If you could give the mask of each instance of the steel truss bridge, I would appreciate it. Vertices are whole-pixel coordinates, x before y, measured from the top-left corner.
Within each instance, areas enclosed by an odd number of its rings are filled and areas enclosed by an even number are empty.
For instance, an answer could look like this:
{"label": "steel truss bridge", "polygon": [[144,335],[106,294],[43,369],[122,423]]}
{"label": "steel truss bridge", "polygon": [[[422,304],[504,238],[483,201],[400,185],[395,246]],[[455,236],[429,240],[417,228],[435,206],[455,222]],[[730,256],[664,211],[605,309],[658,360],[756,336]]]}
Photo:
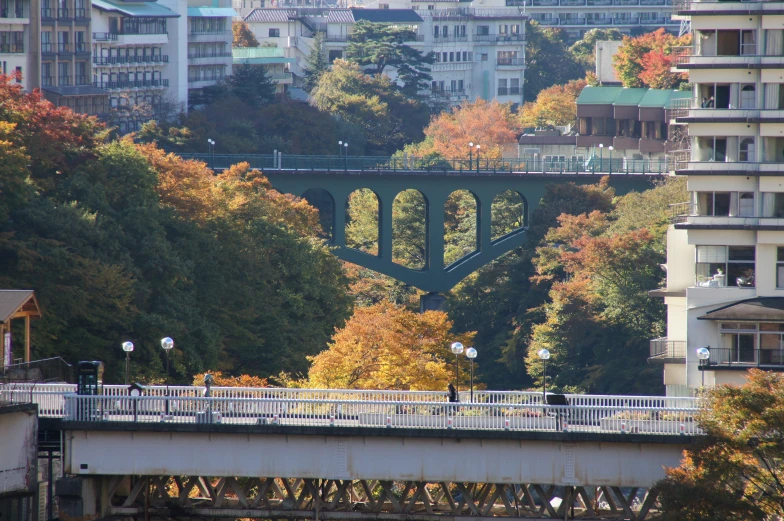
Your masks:
{"label": "steel truss bridge", "polygon": [[132,396],[126,386],[104,386],[101,396],[76,396],[73,385],[0,385],[0,401],[37,403],[43,432],[61,432],[61,455],[67,476],[57,484],[61,517],[76,521],[110,518],[142,519],[205,518],[322,519],[409,521],[487,521],[498,518],[528,519],[645,520],[658,516],[656,481],[664,477],[664,466],[678,466],[682,450],[701,432],[694,421],[700,402],[690,398],[565,395],[567,405],[547,405],[539,392],[474,391],[473,402],[464,391],[459,404],[449,404],[445,392],[415,392],[250,388],[211,388],[209,397],[201,387],[144,387],[139,396]]}
{"label": "steel truss bridge", "polygon": [[[318,156],[181,154],[183,158],[201,160],[217,171],[244,161],[264,173],[277,190],[303,197],[319,210],[323,226],[336,255],[341,259],[389,276],[427,292],[446,292],[471,273],[525,243],[532,217],[548,185],[563,183],[589,184],[598,182],[601,177],[609,175],[611,184],[619,194],[650,188],[653,180],[668,175],[673,165],[666,160],[626,160],[607,156],[588,161],[570,161],[548,162],[537,160],[502,159],[472,159],[438,160],[409,157],[354,157]],[[393,233],[393,204],[399,193],[410,189],[419,191],[425,200],[425,260],[422,269],[411,269],[394,262],[392,255]],[[474,196],[476,203],[476,250],[446,266],[444,259],[444,208],[448,197],[457,190],[467,190]],[[358,189],[370,189],[378,200],[378,254],[374,255],[349,247],[346,242],[347,206],[349,196]],[[492,202],[507,190],[518,194],[522,203],[520,227],[496,238],[492,232]]]}

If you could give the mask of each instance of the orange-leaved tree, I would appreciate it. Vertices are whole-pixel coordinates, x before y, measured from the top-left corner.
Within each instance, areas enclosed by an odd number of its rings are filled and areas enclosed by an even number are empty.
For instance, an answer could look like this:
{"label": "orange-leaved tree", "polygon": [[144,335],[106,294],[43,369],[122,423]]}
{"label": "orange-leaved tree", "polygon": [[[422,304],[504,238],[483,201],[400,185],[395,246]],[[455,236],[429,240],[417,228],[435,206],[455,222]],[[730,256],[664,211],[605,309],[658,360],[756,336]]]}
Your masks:
{"label": "orange-leaved tree", "polygon": [[233,47],[245,48],[250,47],[259,47],[260,44],[246,22],[240,21],[236,22],[233,22],[232,26],[233,34]]}
{"label": "orange-leaved tree", "polygon": [[576,101],[582,90],[587,84],[585,79],[573,80],[564,85],[555,85],[539,92],[535,101],[525,103],[519,112],[520,121],[524,127],[548,128],[573,124],[575,123],[577,110]]}
{"label": "orange-leaved tree", "polygon": [[444,112],[433,118],[424,131],[426,138],[421,144],[405,148],[407,152],[420,156],[437,155],[448,159],[468,157],[468,144],[473,143],[481,146],[481,158],[500,158],[504,147],[516,143],[515,120],[508,104],[502,104],[494,100],[489,102],[478,98],[475,102],[465,101],[451,112]]}
{"label": "orange-leaved tree", "polygon": [[237,387],[260,388],[269,387],[268,379],[245,374],[234,376],[224,375],[221,371],[208,371],[204,373],[198,373],[194,375],[192,385],[197,386],[204,386],[204,378],[207,374],[211,374],[214,379],[212,385],[222,387]]}
{"label": "orange-leaved tree", "polygon": [[650,87],[660,89],[676,88],[688,80],[685,74],[670,72],[670,67],[677,47],[690,45],[691,41],[691,34],[679,38],[661,28],[655,31],[635,37],[624,37],[623,42],[613,60],[614,67],[619,78],[625,87]]}
{"label": "orange-leaved tree", "polygon": [[[357,309],[344,328],[336,332],[328,349],[309,359],[313,363],[308,373],[307,386],[316,388],[427,390],[446,390],[448,382],[454,381],[453,358],[449,346],[454,340],[469,345],[474,336],[474,332],[455,335],[451,333],[452,323],[445,312],[430,311],[420,314],[386,302]],[[462,373],[461,380],[465,381],[466,377]]]}

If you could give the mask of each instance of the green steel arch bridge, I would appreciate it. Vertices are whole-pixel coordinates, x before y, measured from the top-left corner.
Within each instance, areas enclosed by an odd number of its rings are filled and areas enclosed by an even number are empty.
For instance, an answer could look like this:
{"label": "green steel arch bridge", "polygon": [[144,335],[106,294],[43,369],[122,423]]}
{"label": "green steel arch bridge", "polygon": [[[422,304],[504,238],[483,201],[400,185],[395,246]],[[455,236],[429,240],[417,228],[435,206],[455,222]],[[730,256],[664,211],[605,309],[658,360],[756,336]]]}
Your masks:
{"label": "green steel arch bridge", "polygon": [[[666,161],[631,160],[606,158],[585,162],[549,162],[522,160],[443,160],[434,161],[410,158],[258,155],[181,154],[184,158],[202,160],[215,170],[223,170],[238,162],[248,162],[252,168],[261,170],[277,190],[306,198],[319,210],[335,255],[341,259],[378,272],[430,293],[445,293],[471,273],[525,243],[532,213],[544,195],[547,185],[562,183],[591,184],[606,175],[610,175],[610,184],[619,194],[651,188],[653,180],[669,175],[670,166]],[[418,190],[425,200],[425,261],[422,269],[410,269],[392,260],[393,227],[392,222],[393,202],[402,191]],[[474,196],[476,204],[476,250],[447,266],[444,261],[444,206],[451,193],[465,189]],[[360,189],[369,189],[376,195],[378,203],[378,255],[372,255],[346,245],[347,202],[351,193]],[[524,205],[519,228],[496,238],[492,237],[492,201],[507,190],[518,193]]]}

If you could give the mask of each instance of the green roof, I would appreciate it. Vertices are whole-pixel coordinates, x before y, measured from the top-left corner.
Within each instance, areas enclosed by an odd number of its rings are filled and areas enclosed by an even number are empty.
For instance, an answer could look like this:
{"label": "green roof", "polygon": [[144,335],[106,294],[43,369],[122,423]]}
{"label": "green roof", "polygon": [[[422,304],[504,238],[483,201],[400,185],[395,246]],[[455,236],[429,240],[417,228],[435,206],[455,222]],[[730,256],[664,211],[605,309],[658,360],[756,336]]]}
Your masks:
{"label": "green roof", "polygon": [[671,96],[678,91],[670,90],[649,89],[648,93],[645,96],[640,103],[640,107],[647,107],[664,108],[666,107]]}
{"label": "green roof", "polygon": [[202,7],[188,7],[187,13],[188,17],[231,17],[238,16],[236,12],[233,8]]}
{"label": "green roof", "polygon": [[637,106],[647,93],[648,89],[646,88],[624,88],[617,96],[612,105],[623,106]]}
{"label": "green roof", "polygon": [[601,87],[587,86],[582,91],[577,100],[577,104],[612,104],[624,88],[622,87]]}
{"label": "green roof", "polygon": [[667,103],[667,107],[670,107],[673,101],[679,99],[689,99],[692,95],[692,91],[683,91],[677,90],[679,91],[673,91]]}
{"label": "green roof", "polygon": [[296,61],[292,58],[285,58],[283,48],[269,47],[259,47],[255,48],[232,48],[233,64],[262,64],[285,63],[293,63]]}
{"label": "green roof", "polygon": [[153,17],[176,18],[180,15],[161,5],[155,2],[131,3],[125,2],[115,3],[108,0],[93,0],[92,5],[98,9],[107,12],[116,12],[131,17]]}

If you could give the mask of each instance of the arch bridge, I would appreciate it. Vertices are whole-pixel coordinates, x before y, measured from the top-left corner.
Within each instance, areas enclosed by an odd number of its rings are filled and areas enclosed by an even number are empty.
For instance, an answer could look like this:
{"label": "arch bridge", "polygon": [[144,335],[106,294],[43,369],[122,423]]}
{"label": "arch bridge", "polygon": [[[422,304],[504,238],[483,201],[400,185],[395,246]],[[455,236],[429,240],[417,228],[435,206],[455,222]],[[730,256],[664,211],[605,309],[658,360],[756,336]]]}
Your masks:
{"label": "arch bridge", "polygon": [[[243,161],[264,172],[276,190],[305,198],[320,211],[323,226],[329,230],[328,237],[336,256],[341,259],[386,275],[427,292],[443,293],[448,291],[472,272],[525,243],[533,211],[538,207],[548,185],[569,183],[592,184],[609,174],[611,186],[620,194],[650,188],[653,180],[667,175],[669,168],[667,162],[653,161],[632,162],[621,159],[597,161],[587,168],[585,163],[562,162],[556,165],[539,161],[507,160],[485,160],[473,170],[460,160],[443,160],[435,164],[421,164],[413,159],[351,157],[344,159],[314,156],[247,156],[195,154],[183,154],[183,158],[202,160],[215,170],[222,170]],[[393,206],[397,197],[406,190],[417,190],[425,202],[424,266],[414,270],[393,260]],[[472,193],[476,206],[476,249],[454,262],[445,263],[445,205],[450,195],[463,190]],[[368,189],[375,194],[378,204],[378,253],[374,255],[348,246],[346,240],[349,196],[359,189]],[[516,193],[523,204],[518,227],[498,237],[493,236],[493,201],[506,192]]]}

